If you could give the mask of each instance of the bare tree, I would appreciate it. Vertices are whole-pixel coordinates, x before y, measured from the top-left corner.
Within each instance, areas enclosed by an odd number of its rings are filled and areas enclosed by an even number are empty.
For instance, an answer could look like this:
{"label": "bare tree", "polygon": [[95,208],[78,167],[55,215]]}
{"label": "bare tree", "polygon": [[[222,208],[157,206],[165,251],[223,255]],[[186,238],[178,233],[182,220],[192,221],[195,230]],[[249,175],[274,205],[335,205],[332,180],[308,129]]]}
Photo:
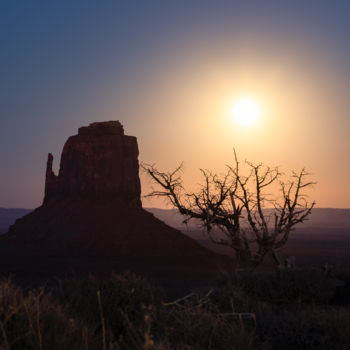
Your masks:
{"label": "bare tree", "polygon": [[[198,219],[205,228],[210,239],[215,243],[231,247],[234,251],[238,266],[245,267],[249,266],[253,268],[261,264],[266,256],[271,256],[276,264],[280,265],[277,254],[277,250],[285,245],[293,228],[308,218],[316,202],[309,202],[304,190],[315,183],[306,180],[309,175],[304,168],[298,173],[294,172],[288,179],[276,168],[271,168],[261,164],[255,165],[246,161],[249,170],[247,175],[240,175],[240,166],[235,152],[235,160],[234,166],[226,166],[226,173],[220,176],[207,170],[200,169],[204,181],[197,192],[186,193],[184,189],[181,174],[183,164],[171,172],[161,172],[154,165],[142,164],[142,168],[158,186],[159,190],[154,190],[146,197],[165,197],[184,217],[185,224],[192,219]],[[279,196],[273,196],[267,193],[267,189],[272,190],[277,184]]]}

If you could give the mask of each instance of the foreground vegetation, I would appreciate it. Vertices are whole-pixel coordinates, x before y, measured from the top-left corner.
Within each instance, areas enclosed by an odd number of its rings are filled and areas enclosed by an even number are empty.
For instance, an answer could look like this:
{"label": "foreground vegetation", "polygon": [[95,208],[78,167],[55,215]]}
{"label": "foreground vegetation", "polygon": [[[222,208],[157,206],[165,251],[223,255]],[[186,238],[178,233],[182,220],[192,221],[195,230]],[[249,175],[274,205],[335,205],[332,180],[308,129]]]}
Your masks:
{"label": "foreground vegetation", "polygon": [[334,282],[322,272],[313,270],[282,271],[274,275],[260,274],[242,274],[218,281],[215,287],[184,293],[181,298],[169,298],[169,292],[151,286],[149,282],[132,274],[112,275],[108,280],[100,281],[92,277],[86,280],[73,279],[60,281],[50,287],[30,288],[20,288],[7,278],[0,282],[0,349],[51,349],[82,349],[86,350],[103,349],[183,350],[196,349],[342,349],[350,349],[350,307],[347,298],[350,274],[343,273],[336,276],[348,283],[335,289]]}

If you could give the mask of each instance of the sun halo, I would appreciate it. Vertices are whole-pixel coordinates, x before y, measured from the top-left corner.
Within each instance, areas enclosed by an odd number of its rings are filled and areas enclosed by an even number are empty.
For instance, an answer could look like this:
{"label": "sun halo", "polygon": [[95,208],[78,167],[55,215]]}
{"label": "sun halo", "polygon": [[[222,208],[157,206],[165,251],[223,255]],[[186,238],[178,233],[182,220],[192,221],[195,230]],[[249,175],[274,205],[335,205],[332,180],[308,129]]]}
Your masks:
{"label": "sun halo", "polygon": [[250,126],[256,123],[260,117],[261,113],[260,107],[257,101],[249,97],[243,97],[234,101],[230,109],[230,115],[233,120],[238,124],[242,126]]}

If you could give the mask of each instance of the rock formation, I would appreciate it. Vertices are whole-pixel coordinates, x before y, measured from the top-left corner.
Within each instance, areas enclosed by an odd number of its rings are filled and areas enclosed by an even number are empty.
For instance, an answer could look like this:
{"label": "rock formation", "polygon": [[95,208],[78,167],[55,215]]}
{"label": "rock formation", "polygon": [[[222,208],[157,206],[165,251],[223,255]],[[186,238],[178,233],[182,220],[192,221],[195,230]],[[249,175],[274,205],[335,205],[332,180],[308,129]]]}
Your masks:
{"label": "rock formation", "polygon": [[118,198],[124,205],[137,207],[141,207],[140,194],[140,183],[138,173],[138,149],[136,137],[124,135],[124,130],[119,121],[93,123],[89,126],[80,128],[77,135],[70,137],[65,144],[62,153],[60,168],[58,176],[53,173],[52,168],[53,156],[48,154],[44,203],[61,198],[73,197],[90,198]]}
{"label": "rock formation", "polygon": [[[87,127],[81,127],[76,135],[69,137],[62,151],[59,173],[55,175],[52,169],[53,156],[49,153],[47,163],[44,201],[40,207],[17,221],[0,240],[0,253],[2,257],[11,254],[12,258],[22,262],[22,270],[35,264],[34,271],[61,272],[85,270],[89,272],[129,269],[150,275],[166,274],[169,278],[174,273],[180,275],[195,271],[206,274],[215,274],[217,257],[177,230],[168,226],[143,209],[141,204],[137,141],[135,137],[125,135],[122,125],[117,121],[92,123]],[[0,260],[3,264],[8,262]]]}

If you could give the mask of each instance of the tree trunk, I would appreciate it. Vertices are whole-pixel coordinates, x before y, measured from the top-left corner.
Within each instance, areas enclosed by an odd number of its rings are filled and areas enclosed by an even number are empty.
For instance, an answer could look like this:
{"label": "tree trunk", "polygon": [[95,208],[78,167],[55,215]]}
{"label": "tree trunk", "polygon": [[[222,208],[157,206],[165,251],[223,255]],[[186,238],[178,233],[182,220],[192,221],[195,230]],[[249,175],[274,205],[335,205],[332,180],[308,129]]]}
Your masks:
{"label": "tree trunk", "polygon": [[273,249],[271,252],[271,257],[273,261],[276,265],[276,266],[280,266],[281,264],[281,263],[275,251]]}

